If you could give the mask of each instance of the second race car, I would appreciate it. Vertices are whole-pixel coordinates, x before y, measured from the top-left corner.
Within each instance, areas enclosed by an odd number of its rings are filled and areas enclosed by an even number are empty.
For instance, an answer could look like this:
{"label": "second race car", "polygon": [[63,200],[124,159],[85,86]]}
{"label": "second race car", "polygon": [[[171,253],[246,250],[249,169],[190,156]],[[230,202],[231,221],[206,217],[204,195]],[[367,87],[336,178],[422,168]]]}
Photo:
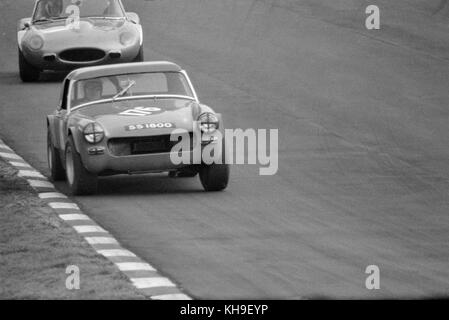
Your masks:
{"label": "second race car", "polygon": [[122,2],[118,0],[37,0],[31,17],[22,19],[18,22],[18,49],[20,76],[23,82],[37,81],[41,72],[45,70],[70,70],[81,67],[106,64],[129,62],[138,62],[144,60],[142,27],[137,13],[125,12]]}

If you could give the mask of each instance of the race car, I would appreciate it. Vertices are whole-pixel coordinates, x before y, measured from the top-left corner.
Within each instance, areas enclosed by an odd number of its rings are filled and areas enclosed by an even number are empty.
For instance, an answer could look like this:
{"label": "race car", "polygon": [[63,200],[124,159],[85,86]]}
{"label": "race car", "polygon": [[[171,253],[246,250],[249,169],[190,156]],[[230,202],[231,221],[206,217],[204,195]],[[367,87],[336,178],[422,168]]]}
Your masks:
{"label": "race car", "polygon": [[[48,163],[52,180],[66,180],[73,195],[90,194],[96,193],[100,175],[158,173],[168,172],[170,177],[194,177],[199,174],[202,185],[206,191],[220,191],[226,188],[229,180],[230,168],[228,164],[222,116],[207,105],[200,103],[195,90],[186,72],[174,63],[161,61],[119,64],[81,68],[73,71],[66,77],[63,83],[60,103],[55,112],[47,117],[47,145]],[[213,149],[211,153],[216,161],[204,161],[205,148]],[[180,156],[187,161],[174,161],[174,156]]]}
{"label": "race car", "polygon": [[27,82],[38,81],[41,71],[48,70],[71,70],[82,67],[107,64],[130,62],[139,62],[144,60],[143,41],[142,29],[139,16],[135,13],[125,12],[122,2],[118,0],[36,0],[32,16],[18,21],[18,56],[21,81]]}

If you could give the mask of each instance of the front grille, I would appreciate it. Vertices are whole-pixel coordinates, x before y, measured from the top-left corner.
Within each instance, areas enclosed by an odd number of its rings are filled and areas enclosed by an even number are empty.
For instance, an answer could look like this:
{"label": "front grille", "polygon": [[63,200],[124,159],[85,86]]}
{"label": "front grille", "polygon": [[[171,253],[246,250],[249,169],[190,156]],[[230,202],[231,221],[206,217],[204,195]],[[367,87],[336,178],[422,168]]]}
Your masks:
{"label": "front grille", "polygon": [[105,52],[101,50],[97,49],[89,48],[79,48],[75,49],[71,49],[63,51],[59,56],[62,60],[76,62],[85,62],[96,61],[104,58],[105,56]]}
{"label": "front grille", "polygon": [[[161,135],[159,136],[142,137],[124,138],[113,138],[108,141],[108,147],[111,154],[115,156],[142,155],[143,154],[168,153],[172,150],[172,148],[179,142],[170,140],[170,135]],[[190,150],[193,150],[193,134],[189,133],[190,141]]]}

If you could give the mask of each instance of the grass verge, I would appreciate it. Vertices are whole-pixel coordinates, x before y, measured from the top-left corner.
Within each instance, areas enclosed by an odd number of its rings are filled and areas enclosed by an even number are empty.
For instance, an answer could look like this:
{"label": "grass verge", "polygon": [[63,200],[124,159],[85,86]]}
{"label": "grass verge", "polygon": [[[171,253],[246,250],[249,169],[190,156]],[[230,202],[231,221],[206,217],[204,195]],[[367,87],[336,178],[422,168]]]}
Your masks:
{"label": "grass verge", "polygon": [[[110,262],[98,254],[70,227],[58,218],[56,214],[39,199],[24,179],[17,177],[16,170],[0,159],[0,299],[145,299],[130,283],[126,277]],[[68,276],[65,272],[68,265],[77,265],[80,270],[80,290],[67,290],[65,284]]]}

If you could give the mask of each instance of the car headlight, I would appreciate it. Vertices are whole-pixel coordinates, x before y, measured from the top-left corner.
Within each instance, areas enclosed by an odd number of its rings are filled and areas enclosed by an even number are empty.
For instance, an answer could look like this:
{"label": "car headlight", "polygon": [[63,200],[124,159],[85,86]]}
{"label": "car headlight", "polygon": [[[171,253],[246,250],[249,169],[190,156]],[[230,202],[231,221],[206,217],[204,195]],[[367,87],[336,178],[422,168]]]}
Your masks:
{"label": "car headlight", "polygon": [[42,37],[38,35],[35,35],[31,37],[28,43],[29,48],[36,51],[42,49],[43,45],[44,45],[44,41]]}
{"label": "car headlight", "polygon": [[135,39],[134,35],[130,32],[125,32],[121,34],[120,35],[120,43],[125,46],[131,45],[135,40]]}
{"label": "car headlight", "polygon": [[101,142],[104,138],[105,134],[103,128],[97,123],[90,123],[84,128],[83,133],[84,137],[86,141],[92,144],[95,144]]}
{"label": "car headlight", "polygon": [[208,112],[201,114],[198,119],[199,126],[202,132],[205,133],[211,133],[215,132],[218,128],[219,126],[219,122],[218,118],[215,114]]}

